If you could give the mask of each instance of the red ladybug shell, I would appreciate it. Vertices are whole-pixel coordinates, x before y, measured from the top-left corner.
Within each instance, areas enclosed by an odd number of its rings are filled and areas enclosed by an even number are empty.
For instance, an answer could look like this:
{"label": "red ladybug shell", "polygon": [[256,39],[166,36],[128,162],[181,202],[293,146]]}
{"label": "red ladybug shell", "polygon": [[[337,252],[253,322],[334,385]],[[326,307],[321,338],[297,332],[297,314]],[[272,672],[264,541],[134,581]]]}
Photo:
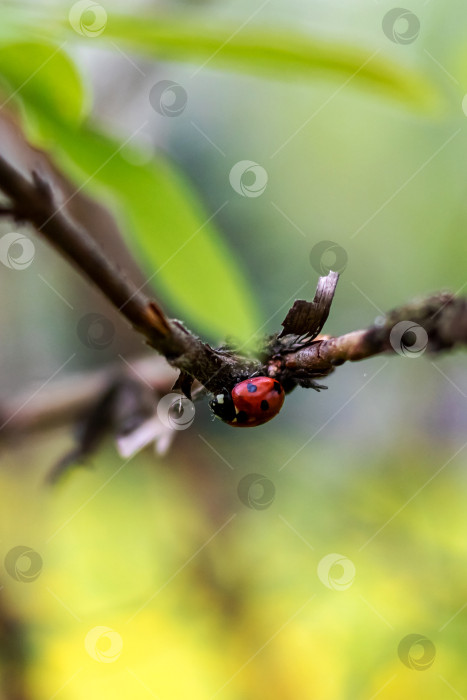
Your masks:
{"label": "red ladybug shell", "polygon": [[236,413],[235,418],[228,424],[239,427],[253,427],[267,422],[277,415],[283,405],[284,399],[284,391],[280,383],[276,380],[268,377],[263,376],[247,379],[237,384],[232,390],[231,394]]}

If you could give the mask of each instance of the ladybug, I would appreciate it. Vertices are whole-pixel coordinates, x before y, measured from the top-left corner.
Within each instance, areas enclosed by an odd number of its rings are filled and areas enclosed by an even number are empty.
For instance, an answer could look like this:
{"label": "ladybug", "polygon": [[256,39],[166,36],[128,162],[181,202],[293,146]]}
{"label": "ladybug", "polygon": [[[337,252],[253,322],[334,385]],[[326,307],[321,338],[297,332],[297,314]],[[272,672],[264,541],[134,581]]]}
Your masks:
{"label": "ladybug", "polygon": [[242,381],[235,385],[231,392],[225,391],[217,396],[209,403],[214,414],[229,425],[236,427],[254,427],[267,422],[278,414],[283,404],[285,395],[283,387],[277,380],[264,376],[259,376]]}

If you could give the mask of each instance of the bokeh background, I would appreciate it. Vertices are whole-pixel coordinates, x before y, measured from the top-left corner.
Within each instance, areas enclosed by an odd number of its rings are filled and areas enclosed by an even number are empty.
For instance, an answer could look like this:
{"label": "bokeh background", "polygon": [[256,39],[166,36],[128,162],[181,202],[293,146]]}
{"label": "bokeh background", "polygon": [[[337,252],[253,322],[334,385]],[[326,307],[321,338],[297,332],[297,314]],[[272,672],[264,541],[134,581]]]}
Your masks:
{"label": "bokeh background", "polygon": [[[467,600],[465,436],[467,380],[463,353],[440,357],[380,357],[340,368],[327,381],[328,391],[295,390],[276,420],[255,430],[237,432],[211,419],[206,402],[197,403],[194,424],[178,434],[164,458],[149,447],[128,461],[120,457],[110,437],[95,455],[52,488],[43,483],[49,470],[72,444],[72,426],[1,442],[1,494],[0,682],[4,698],[177,698],[369,700],[464,697]],[[1,3],[2,150],[20,159],[11,130],[19,125],[81,191],[67,207],[92,227],[111,257],[119,255],[138,283],[138,271],[117,240],[115,221],[155,295],[167,310],[214,344],[232,335],[251,347],[261,334],[277,331],[294,298],[312,298],[319,274],[337,264],[342,272],[326,332],[338,334],[368,325],[386,311],[413,298],[446,288],[462,294],[466,284],[467,59],[464,41],[467,19],[464,2],[413,2],[397,15],[390,1],[233,2],[136,2],[125,19],[126,3]],[[13,227],[34,243],[34,259],[22,269],[0,264],[0,389],[5,406],[18,395],[45,396],[55,380],[115,364],[120,367],[150,353],[101,298],[28,227]],[[102,347],[89,347],[78,330],[80,319],[93,312],[105,315],[114,330]],[[230,170],[242,160],[253,162],[233,184]],[[115,218],[98,218],[90,199],[103,203]],[[318,257],[315,246],[325,239],[334,245]],[[12,233],[11,222],[4,221],[1,235]]]}

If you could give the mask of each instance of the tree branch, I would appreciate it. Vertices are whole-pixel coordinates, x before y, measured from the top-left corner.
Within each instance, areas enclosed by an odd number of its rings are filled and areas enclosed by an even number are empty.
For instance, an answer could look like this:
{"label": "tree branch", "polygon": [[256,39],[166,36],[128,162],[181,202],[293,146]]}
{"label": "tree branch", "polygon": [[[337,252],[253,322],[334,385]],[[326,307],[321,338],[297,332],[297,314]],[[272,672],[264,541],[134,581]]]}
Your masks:
{"label": "tree branch", "polygon": [[247,358],[229,349],[213,349],[184,327],[180,321],[169,319],[155,302],[128,280],[123,271],[109,259],[86,229],[76,223],[61,206],[57,206],[50,186],[44,176],[33,171],[31,180],[0,155],[0,187],[11,200],[11,205],[0,209],[0,215],[11,215],[20,220],[28,221],[91,282],[95,285],[131,324],[181,374],[176,388],[189,396],[192,382],[195,378],[211,393],[232,389],[238,381],[256,375],[265,374],[279,379],[288,393],[297,386],[319,389],[314,379],[326,376],[344,362],[361,360],[385,352],[403,355],[420,354],[425,351],[439,352],[467,342],[467,300],[443,293],[404,306],[389,313],[380,322],[365,330],[354,331],[336,338],[319,334],[328,316],[339,275],[334,272],[320,278],[313,303],[298,299],[285,317],[282,332],[267,339],[257,359]]}
{"label": "tree branch", "polygon": [[63,206],[57,206],[50,186],[43,175],[33,171],[32,181],[28,180],[22,173],[0,155],[0,187],[12,202],[11,208],[4,209],[4,213],[11,215],[20,220],[29,222],[65,257],[91,282],[96,286],[153,348],[166,357],[170,364],[198,380],[209,390],[214,392],[234,383],[240,375],[248,376],[259,363],[216,351],[186,329],[179,321],[167,318],[159,306],[131,283],[122,270],[115,265],[86,231],[68,216]]}
{"label": "tree branch", "polygon": [[73,374],[55,382],[36,395],[31,387],[20,392],[11,399],[0,402],[0,442],[7,440],[16,435],[58,428],[69,425],[86,416],[102,395],[117,381],[126,376],[139,381],[158,395],[168,394],[176,379],[176,373],[167,364],[163,358],[155,355],[150,357],[137,358],[131,361],[131,371],[127,367],[117,363],[92,371]]}
{"label": "tree branch", "polygon": [[297,350],[274,357],[268,365],[268,372],[272,377],[287,373],[297,376],[325,376],[346,361],[358,361],[383,353],[406,355],[449,350],[458,345],[467,345],[467,298],[455,298],[452,294],[446,292],[413,302],[389,312],[381,322],[366,329],[354,331],[339,337],[324,336]]}

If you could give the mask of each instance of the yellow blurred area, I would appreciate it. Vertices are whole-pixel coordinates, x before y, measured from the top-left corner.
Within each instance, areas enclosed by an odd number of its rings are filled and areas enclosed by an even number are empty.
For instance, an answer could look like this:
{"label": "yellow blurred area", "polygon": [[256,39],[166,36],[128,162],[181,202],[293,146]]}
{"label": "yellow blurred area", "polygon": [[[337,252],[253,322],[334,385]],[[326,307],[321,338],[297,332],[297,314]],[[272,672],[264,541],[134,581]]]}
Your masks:
{"label": "yellow blurred area", "polygon": [[[240,502],[236,490],[246,470],[229,471],[195,439],[189,447],[194,462],[204,466],[195,474],[180,478],[188,463],[172,457],[160,464],[149,455],[134,458],[125,468],[110,448],[100,452],[93,470],[77,469],[50,492],[31,475],[46,462],[47,444],[9,460],[2,474],[2,555],[22,543],[39,553],[43,563],[36,579],[24,582],[4,574],[2,598],[23,628],[28,682],[32,697],[195,698],[373,698],[449,697],[449,686],[465,693],[462,652],[465,636],[465,544],[467,524],[464,505],[461,455],[440,471],[447,453],[435,448],[415,455],[418,445],[406,445],[402,453],[371,458],[371,471],[334,481],[324,474],[323,445],[317,446],[311,475],[305,454],[278,477],[274,465],[274,441],[268,442],[270,469],[264,475],[275,484],[275,498],[270,507],[259,511]],[[401,662],[397,651],[402,639],[415,632],[432,641],[436,654],[427,669],[415,670]],[[226,499],[215,517],[208,518],[203,507],[207,474]],[[337,563],[323,572],[320,561],[336,552]],[[411,660],[423,659],[424,648],[412,646]],[[17,578],[30,566],[24,557],[18,560]],[[249,453],[252,460],[266,457],[264,446]],[[346,581],[342,580],[346,560],[351,562]],[[411,463],[410,471],[398,463]],[[34,453],[34,470],[28,463]]]}

